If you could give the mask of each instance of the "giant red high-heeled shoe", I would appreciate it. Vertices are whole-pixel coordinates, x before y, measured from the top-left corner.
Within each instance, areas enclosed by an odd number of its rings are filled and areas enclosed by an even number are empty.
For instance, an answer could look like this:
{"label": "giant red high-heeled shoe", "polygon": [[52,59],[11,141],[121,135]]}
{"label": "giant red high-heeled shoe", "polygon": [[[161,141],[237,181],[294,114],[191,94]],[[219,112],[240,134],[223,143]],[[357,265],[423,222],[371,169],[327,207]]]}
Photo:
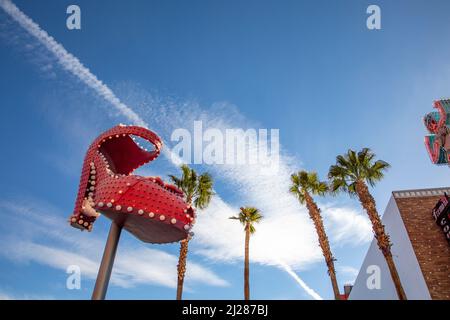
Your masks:
{"label": "giant red high-heeled shoe", "polygon": [[[183,200],[183,192],[175,186],[165,183],[158,177],[145,177],[132,175],[133,171],[144,164],[153,160],[159,155],[162,145],[160,138],[153,132],[143,127],[118,125],[100,135],[91,145],[86,154],[82,170],[79,189],[73,214],[70,219],[71,226],[91,232],[92,226],[100,212],[123,226],[128,231],[144,242],[157,243],[165,243],[178,241],[187,238],[195,218],[194,209]],[[131,136],[136,136],[146,140],[153,144],[155,148],[152,152],[140,147]]]}

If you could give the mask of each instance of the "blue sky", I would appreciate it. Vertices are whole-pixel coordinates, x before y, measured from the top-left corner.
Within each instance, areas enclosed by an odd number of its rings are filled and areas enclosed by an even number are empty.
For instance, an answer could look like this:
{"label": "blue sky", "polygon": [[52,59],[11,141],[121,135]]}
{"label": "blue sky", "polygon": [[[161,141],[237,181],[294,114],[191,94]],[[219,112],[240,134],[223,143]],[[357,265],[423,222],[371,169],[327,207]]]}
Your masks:
{"label": "blue sky", "polygon": [[[385,179],[372,191],[382,213],[392,190],[448,186],[449,170],[431,165],[423,144],[424,128],[420,118],[432,109],[433,100],[448,96],[450,76],[448,33],[450,26],[446,14],[450,8],[448,1],[376,1],[382,12],[382,30],[371,31],[366,28],[367,1],[77,1],[82,13],[82,30],[66,29],[66,9],[73,1],[13,1],[18,7],[112,90],[117,97],[137,114],[171,146],[170,133],[177,127],[191,128],[193,121],[201,119],[210,126],[222,128],[279,128],[282,149],[281,172],[276,175],[252,175],[252,169],[215,166],[195,166],[214,175],[218,195],[209,209],[199,219],[189,258],[185,297],[193,299],[241,299],[243,290],[242,229],[226,218],[243,204],[259,206],[266,218],[252,240],[251,288],[254,299],[309,299],[314,298],[282,266],[290,268],[318,295],[325,299],[332,299],[332,290],[307,212],[292,199],[285,198],[286,178],[292,169],[316,170],[323,178],[336,156],[350,148],[370,147],[392,166]],[[1,133],[3,177],[1,191],[0,297],[20,298],[89,299],[108,227],[106,218],[99,219],[92,233],[81,233],[64,223],[72,211],[83,156],[87,146],[100,132],[118,123],[130,121],[113,106],[63,67],[51,52],[0,9],[0,51]],[[118,253],[115,272],[107,298],[142,299],[171,299],[175,297],[176,244],[159,246],[140,243],[130,235],[124,233]],[[354,280],[370,241],[370,229],[357,201],[343,196],[319,200],[335,257],[340,285]],[[163,156],[141,170],[141,174],[167,175],[179,171]],[[67,290],[65,269],[70,263],[82,266],[82,290]]]}

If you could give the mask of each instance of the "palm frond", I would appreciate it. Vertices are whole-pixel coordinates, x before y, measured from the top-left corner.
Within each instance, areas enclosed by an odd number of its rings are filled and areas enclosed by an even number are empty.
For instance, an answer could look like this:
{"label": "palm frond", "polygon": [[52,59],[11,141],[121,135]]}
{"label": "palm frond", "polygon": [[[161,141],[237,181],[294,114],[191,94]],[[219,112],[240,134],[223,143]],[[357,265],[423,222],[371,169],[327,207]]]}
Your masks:
{"label": "palm frond", "polygon": [[173,175],[169,175],[169,177],[174,185],[175,185],[179,188],[182,189],[182,180]]}
{"label": "palm frond", "polygon": [[371,186],[373,186],[384,177],[384,171],[389,168],[389,164],[387,162],[380,160],[374,162],[375,154],[368,148],[364,148],[357,153],[353,150],[349,149],[346,154],[336,156],[336,164],[331,166],[329,170],[328,176],[330,180],[330,188],[333,193],[340,192],[340,191],[350,193],[352,196],[356,191],[356,182],[361,180],[366,182]]}
{"label": "palm frond", "polygon": [[324,181],[320,181],[316,172],[308,172],[303,170],[291,175],[291,181],[292,183],[289,190],[291,194],[295,195],[303,205],[305,201],[305,193],[308,192],[317,195],[322,196],[326,194],[329,190],[328,184]]}
{"label": "palm frond", "polygon": [[196,190],[195,191],[195,199],[194,203],[197,208],[203,209],[208,206],[214,193],[213,190],[213,181],[211,175],[207,173],[204,173],[198,177],[197,186]]}
{"label": "palm frond", "polygon": [[213,181],[212,177],[208,173],[204,173],[199,176],[194,169],[189,168],[185,163],[180,168],[182,173],[180,178],[173,175],[169,175],[169,177],[174,184],[183,191],[187,202],[195,204],[193,205],[200,209],[205,209],[209,204],[213,195],[214,195],[213,188]]}
{"label": "palm frond", "polygon": [[329,187],[327,183],[326,182],[318,181],[318,183],[314,186],[313,193],[314,194],[321,196],[322,196],[329,192]]}
{"label": "palm frond", "polygon": [[256,230],[254,226],[255,223],[259,223],[263,218],[258,209],[253,207],[241,207],[238,216],[233,216],[228,219],[239,220],[242,225],[246,228],[248,227],[251,233],[254,233]]}

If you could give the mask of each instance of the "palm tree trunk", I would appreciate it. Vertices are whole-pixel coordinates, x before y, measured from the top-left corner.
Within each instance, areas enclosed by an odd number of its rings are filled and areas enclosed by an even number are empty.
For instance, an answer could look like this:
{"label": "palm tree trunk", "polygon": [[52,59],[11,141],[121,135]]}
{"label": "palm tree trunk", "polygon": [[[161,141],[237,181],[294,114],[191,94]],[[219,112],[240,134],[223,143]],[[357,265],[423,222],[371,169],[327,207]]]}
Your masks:
{"label": "palm tree trunk", "polygon": [[372,228],[379,248],[383,254],[387,263],[390,273],[392,279],[396,289],[399,300],[408,300],[402,286],[400,278],[392,256],[391,247],[392,245],[390,241],[389,235],[385,232],[385,228],[381,221],[380,217],[377,211],[374,199],[370,193],[366,184],[362,180],[358,180],[356,184],[356,192],[363,207],[366,211],[372,224]]}
{"label": "palm tree trunk", "polygon": [[249,300],[250,299],[249,278],[249,249],[250,231],[250,227],[247,223],[245,230],[245,256],[244,277],[244,296],[245,300]]}
{"label": "palm tree trunk", "polygon": [[328,273],[330,277],[334,294],[335,300],[340,300],[340,294],[336,276],[335,268],[333,258],[331,260],[327,261],[326,261],[328,269]]}
{"label": "palm tree trunk", "polygon": [[179,259],[177,267],[178,274],[177,287],[177,292],[176,299],[181,301],[182,297],[183,287],[185,274],[186,270],[186,264],[187,260],[188,248],[189,238],[186,239],[181,241],[180,244],[180,248]]}
{"label": "palm tree trunk", "polygon": [[[186,239],[181,241],[180,243],[180,247],[179,258],[177,266],[177,288],[176,299],[178,300],[182,300],[182,295],[183,291],[184,281],[186,271],[186,267],[188,251],[188,244],[190,239],[189,235]],[[192,197],[188,196],[186,200],[187,204],[191,205],[192,201]]]}
{"label": "palm tree trunk", "polygon": [[331,251],[327,235],[324,228],[322,219],[319,208],[310,195],[306,190],[305,193],[305,197],[306,205],[310,215],[310,217],[314,223],[317,234],[318,234],[319,242],[328,269],[328,273],[330,277],[332,285],[334,296],[336,300],[340,300],[340,295],[336,275],[334,263],[334,258]]}

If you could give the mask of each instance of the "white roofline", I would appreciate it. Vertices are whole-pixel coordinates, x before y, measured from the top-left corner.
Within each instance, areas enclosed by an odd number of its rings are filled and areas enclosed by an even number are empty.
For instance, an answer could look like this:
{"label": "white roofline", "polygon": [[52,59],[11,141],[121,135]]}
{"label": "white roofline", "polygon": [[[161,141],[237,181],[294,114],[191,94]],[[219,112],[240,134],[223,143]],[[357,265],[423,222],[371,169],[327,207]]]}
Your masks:
{"label": "white roofline", "polygon": [[392,193],[395,199],[396,198],[406,198],[421,197],[440,196],[445,194],[443,193],[448,193],[446,194],[450,195],[450,187],[443,187],[439,188],[419,189],[405,190],[393,191]]}

